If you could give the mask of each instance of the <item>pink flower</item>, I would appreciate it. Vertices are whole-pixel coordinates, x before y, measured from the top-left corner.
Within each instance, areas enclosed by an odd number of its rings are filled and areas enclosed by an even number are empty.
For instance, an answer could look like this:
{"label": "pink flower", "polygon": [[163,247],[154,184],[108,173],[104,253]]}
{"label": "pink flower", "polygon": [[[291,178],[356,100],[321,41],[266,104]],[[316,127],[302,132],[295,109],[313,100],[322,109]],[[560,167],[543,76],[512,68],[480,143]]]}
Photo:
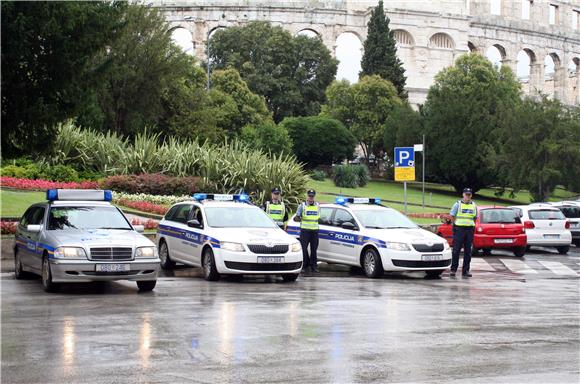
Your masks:
{"label": "pink flower", "polygon": [[18,222],[4,221],[0,221],[0,230],[1,234],[15,234],[17,228]]}
{"label": "pink flower", "polygon": [[23,190],[35,190],[58,189],[99,189],[98,183],[95,181],[71,182],[56,182],[38,179],[34,180],[30,179],[7,177],[0,177],[0,186]]}

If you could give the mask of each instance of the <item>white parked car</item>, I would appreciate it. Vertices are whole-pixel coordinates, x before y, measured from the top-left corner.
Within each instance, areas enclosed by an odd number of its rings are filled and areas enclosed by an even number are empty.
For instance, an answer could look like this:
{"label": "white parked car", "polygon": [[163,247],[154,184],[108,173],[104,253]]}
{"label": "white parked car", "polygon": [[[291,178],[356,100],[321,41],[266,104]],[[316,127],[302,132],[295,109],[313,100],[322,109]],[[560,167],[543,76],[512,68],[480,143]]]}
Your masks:
{"label": "white parked car", "polygon": [[[404,215],[393,209],[380,205],[380,199],[337,197],[335,204],[320,204],[318,260],[330,263],[362,267],[367,277],[378,277],[385,271],[425,271],[428,276],[436,277],[451,265],[451,251],[447,241],[433,233],[420,228]],[[294,216],[288,223],[287,232],[299,238],[300,232],[300,223],[294,221]]]}
{"label": "white parked car", "polygon": [[523,223],[526,231],[528,248],[532,246],[555,247],[560,254],[566,254],[569,250],[572,239],[570,228],[570,223],[559,209],[547,203],[537,203],[524,206],[511,206],[519,215]]}
{"label": "white parked car", "polygon": [[202,268],[205,279],[211,281],[219,280],[221,274],[281,275],[285,281],[293,281],[297,279],[302,267],[302,253],[300,243],[281,229],[266,213],[256,206],[251,204],[247,195],[232,195],[196,193],[192,200],[174,204],[160,222],[156,239],[162,268],[171,269],[176,262]]}
{"label": "white parked car", "polygon": [[580,203],[575,204],[571,202],[558,202],[554,203],[551,203],[551,205],[561,210],[564,215],[570,223],[570,229],[572,237],[572,242],[575,246],[580,247]]}

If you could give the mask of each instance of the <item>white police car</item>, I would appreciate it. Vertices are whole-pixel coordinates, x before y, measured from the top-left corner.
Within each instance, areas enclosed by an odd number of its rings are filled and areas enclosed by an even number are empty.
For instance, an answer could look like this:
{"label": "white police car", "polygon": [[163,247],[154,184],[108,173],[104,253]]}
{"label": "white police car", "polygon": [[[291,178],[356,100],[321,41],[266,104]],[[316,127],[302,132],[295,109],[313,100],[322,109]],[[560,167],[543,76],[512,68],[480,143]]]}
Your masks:
{"label": "white police car", "polygon": [[95,190],[76,190],[56,189],[47,191],[47,202],[35,204],[29,207],[21,219],[17,228],[14,255],[16,279],[22,278],[27,271],[42,276],[43,287],[47,292],[58,290],[59,283],[78,282],[124,280],[136,281],[140,291],[150,291],[155,287],[159,268],[159,260],[154,243],[137,232],[143,230],[143,226],[133,226],[119,209],[111,204],[112,196],[111,191]]}
{"label": "white police car", "polygon": [[198,193],[193,196],[193,200],[178,203],[172,206],[159,225],[156,241],[159,251],[162,267],[166,269],[172,268],[176,262],[202,268],[205,279],[211,281],[219,280],[221,274],[280,274],[285,281],[296,281],[302,266],[302,256],[300,243],[277,226],[275,222],[261,209],[250,203],[247,195],[210,194]]}
{"label": "white police car", "polygon": [[[380,199],[337,197],[335,204],[320,204],[318,260],[330,263],[362,267],[367,277],[378,277],[385,271],[424,271],[431,277],[438,276],[451,265],[451,251],[448,244],[435,234],[420,228],[405,216],[396,210],[380,205]],[[287,232],[299,238],[301,224],[291,219],[288,223]]]}

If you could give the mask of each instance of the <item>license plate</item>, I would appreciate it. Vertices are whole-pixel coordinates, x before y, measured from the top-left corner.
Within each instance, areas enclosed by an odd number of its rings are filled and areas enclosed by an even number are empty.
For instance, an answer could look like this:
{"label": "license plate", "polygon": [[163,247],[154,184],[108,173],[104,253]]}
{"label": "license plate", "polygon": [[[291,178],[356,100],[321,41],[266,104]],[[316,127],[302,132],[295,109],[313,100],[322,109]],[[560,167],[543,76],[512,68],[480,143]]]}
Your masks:
{"label": "license plate", "polygon": [[128,264],[96,264],[95,269],[96,272],[125,272],[130,271],[130,265]]}
{"label": "license plate", "polygon": [[422,255],[422,261],[438,261],[443,259],[443,255],[441,254],[437,254],[435,255]]}
{"label": "license plate", "polygon": [[551,239],[559,239],[560,235],[558,234],[543,234],[544,238]]}
{"label": "license plate", "polygon": [[493,241],[497,244],[509,244],[513,243],[514,240],[512,239],[496,239]]}
{"label": "license plate", "polygon": [[262,256],[258,256],[257,258],[257,262],[260,263],[281,263],[284,261],[284,257],[280,257]]}

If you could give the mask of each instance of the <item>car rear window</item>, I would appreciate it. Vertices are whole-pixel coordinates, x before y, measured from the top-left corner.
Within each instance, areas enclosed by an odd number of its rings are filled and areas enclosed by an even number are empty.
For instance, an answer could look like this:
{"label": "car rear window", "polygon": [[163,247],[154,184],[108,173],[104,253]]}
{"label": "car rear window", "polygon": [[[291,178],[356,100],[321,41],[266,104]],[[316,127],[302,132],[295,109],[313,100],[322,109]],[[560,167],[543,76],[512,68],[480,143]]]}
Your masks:
{"label": "car rear window", "polygon": [[481,211],[481,218],[480,223],[518,223],[521,221],[516,217],[516,213],[511,209],[486,209]]}
{"label": "car rear window", "polygon": [[542,210],[531,210],[528,212],[530,219],[535,220],[564,220],[565,218],[564,214],[559,210],[549,210],[546,209]]}
{"label": "car rear window", "polygon": [[563,213],[566,218],[580,218],[580,208],[574,207],[559,207],[560,211]]}

